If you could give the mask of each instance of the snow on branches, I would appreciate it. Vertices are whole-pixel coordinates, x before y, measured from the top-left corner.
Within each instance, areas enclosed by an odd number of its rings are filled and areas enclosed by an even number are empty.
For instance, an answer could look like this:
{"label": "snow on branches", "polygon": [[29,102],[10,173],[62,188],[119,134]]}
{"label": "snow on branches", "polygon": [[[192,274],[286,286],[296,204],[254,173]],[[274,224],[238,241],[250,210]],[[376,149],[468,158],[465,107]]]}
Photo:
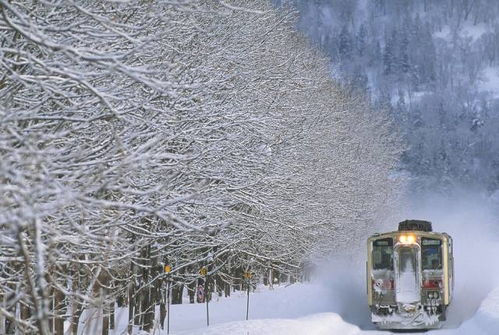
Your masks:
{"label": "snow on branches", "polygon": [[[197,279],[202,265],[215,283],[231,283],[237,273],[251,265],[256,271],[276,268],[297,274],[301,263],[327,243],[333,248],[346,232],[370,223],[392,192],[388,175],[395,165],[398,152],[384,118],[368,116],[368,106],[360,98],[349,96],[329,79],[327,61],[292,30],[293,15],[276,11],[267,1],[179,2],[145,1],[113,2],[91,1],[0,1],[0,195],[0,332],[15,329],[42,334],[62,333],[64,321],[70,322],[73,334],[78,332],[79,317],[84,309],[97,308],[103,311],[105,329],[113,326],[111,301],[127,301],[131,311],[130,322],[140,313],[144,330],[152,329],[151,307],[160,299],[158,293],[166,276],[179,289]],[[166,275],[161,269],[166,263],[173,269]]]}

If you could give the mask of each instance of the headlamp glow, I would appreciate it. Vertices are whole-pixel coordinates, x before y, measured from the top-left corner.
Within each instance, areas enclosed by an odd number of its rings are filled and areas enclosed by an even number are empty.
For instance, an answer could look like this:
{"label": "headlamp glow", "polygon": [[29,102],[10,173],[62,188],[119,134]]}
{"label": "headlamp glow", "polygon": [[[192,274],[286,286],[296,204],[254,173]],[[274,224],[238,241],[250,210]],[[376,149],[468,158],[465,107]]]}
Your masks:
{"label": "headlamp glow", "polygon": [[414,235],[408,234],[410,235],[400,235],[399,238],[399,242],[403,244],[412,244],[416,242],[416,238],[415,235]]}

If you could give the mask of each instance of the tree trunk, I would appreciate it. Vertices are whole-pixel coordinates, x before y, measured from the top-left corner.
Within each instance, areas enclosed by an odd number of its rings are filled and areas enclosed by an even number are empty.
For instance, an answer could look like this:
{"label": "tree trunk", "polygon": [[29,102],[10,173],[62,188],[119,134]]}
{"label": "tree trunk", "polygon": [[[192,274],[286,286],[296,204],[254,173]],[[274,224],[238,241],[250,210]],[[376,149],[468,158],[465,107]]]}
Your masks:
{"label": "tree trunk", "polygon": [[[31,315],[29,307],[23,304],[21,304],[21,319],[24,320],[29,320],[29,319]],[[4,334],[2,333],[0,332],[0,334]]]}
{"label": "tree trunk", "polygon": [[116,303],[118,307],[124,307],[125,305],[125,298],[124,296],[120,294],[116,299]]}
{"label": "tree trunk", "polygon": [[55,318],[54,321],[54,334],[57,335],[64,335],[64,317],[63,319],[64,311],[64,297],[65,299],[64,293],[57,289],[54,289],[54,310],[53,308]]}
{"label": "tree trunk", "polygon": [[73,335],[77,335],[78,333],[79,319],[83,311],[82,305],[75,300],[74,299],[72,306],[72,312],[71,325],[72,333]]}
{"label": "tree trunk", "polygon": [[151,287],[149,287],[145,290],[144,303],[144,311],[143,309],[144,317],[143,328],[147,333],[151,330],[153,323],[154,315],[154,311],[152,297]]}
{"label": "tree trunk", "polygon": [[114,299],[110,304],[110,329],[115,329],[115,304]]}
{"label": "tree trunk", "polygon": [[[21,314],[20,309],[20,301],[17,301],[15,305],[15,311],[14,316],[15,314],[16,321],[19,319]],[[20,335],[20,325],[18,322],[13,322],[15,331],[15,335]],[[16,286],[16,296],[19,296],[20,292],[19,293],[20,283],[17,283]]]}
{"label": "tree trunk", "polygon": [[72,307],[71,309],[72,313],[71,318],[71,332],[73,335],[77,335],[78,333],[79,319],[83,311],[83,307],[81,303],[79,303],[76,294],[79,290],[80,278],[80,274],[78,269],[78,265],[75,264],[71,274],[72,276],[72,284],[71,282],[73,295],[71,298],[71,303]]}
{"label": "tree trunk", "polygon": [[133,330],[134,312],[134,280],[133,277],[130,281],[128,291],[128,306],[129,310],[128,317],[128,325],[127,329],[129,334],[131,335]]}
{"label": "tree trunk", "polygon": [[166,317],[167,310],[166,309],[168,290],[169,286],[167,281],[165,280],[161,288],[164,288],[159,291],[160,305],[160,321],[161,329],[164,329],[164,325]]}
{"label": "tree trunk", "polygon": [[224,283],[219,275],[217,275],[215,276],[216,290],[219,297],[222,297],[224,289]]}
{"label": "tree trunk", "polygon": [[194,282],[189,283],[187,287],[189,297],[189,301],[191,304],[195,302],[196,286],[196,281],[192,281]]}
{"label": "tree trunk", "polygon": [[109,309],[108,307],[109,303],[107,300],[107,290],[104,286],[101,289],[101,294],[102,304],[101,309],[102,307],[102,335],[109,335]]}
{"label": "tree trunk", "polygon": [[[6,291],[5,293],[4,300],[6,310],[14,315],[16,314],[15,305],[12,304],[8,305],[7,306],[7,302],[12,299],[15,293],[10,293],[9,295]],[[6,318],[5,323],[5,334],[12,334],[15,330],[15,323],[10,319]],[[15,289],[16,285],[8,283],[7,286],[9,288],[9,292]]]}
{"label": "tree trunk", "polygon": [[167,314],[166,308],[166,304],[165,302],[161,302],[160,305],[160,321],[161,329],[164,329],[164,324],[166,317],[166,312]]}
{"label": "tree trunk", "polygon": [[[147,309],[145,317],[144,330],[148,331],[152,329],[154,324],[155,314],[155,307],[161,299],[159,294],[161,287],[161,280],[156,279],[151,282],[147,290],[147,301],[146,303]],[[159,267],[157,263],[157,258],[151,254],[151,247],[149,246],[147,250],[148,255],[147,255],[150,260],[150,268],[147,269],[148,276],[147,277],[147,283],[154,278],[158,278],[160,274],[160,269],[163,270],[163,266]]]}
{"label": "tree trunk", "polygon": [[100,294],[101,301],[102,319],[102,335],[109,335],[109,317],[110,313],[108,292],[110,284],[110,275],[106,269],[102,269],[97,279],[98,291]]}
{"label": "tree trunk", "polygon": [[49,311],[52,311],[52,316],[49,316],[48,319],[48,328],[51,335],[52,333],[53,335],[54,331],[53,327],[54,323],[55,310],[54,306],[55,306],[53,293],[53,289],[51,288],[50,287],[47,291],[48,298],[49,300],[48,307]]}
{"label": "tree trunk", "polygon": [[183,284],[179,284],[172,287],[172,304],[182,304],[183,286]]}
{"label": "tree trunk", "polygon": [[[134,325],[140,325],[141,323],[141,300],[140,296],[135,296],[134,302]],[[134,295],[136,295],[137,291],[137,288],[134,293]]]}
{"label": "tree trunk", "polygon": [[[109,313],[108,302],[104,300],[102,304],[102,314],[103,312],[102,319],[102,335],[109,335]],[[105,294],[105,290],[103,290],[103,294]],[[105,299],[105,297],[102,298]]]}
{"label": "tree trunk", "polygon": [[[0,334],[5,334],[6,332],[6,322],[5,324],[6,319],[3,313],[0,313]],[[2,292],[0,292],[0,300],[2,308],[6,309],[6,300],[7,302],[6,296],[6,292],[4,291]]]}

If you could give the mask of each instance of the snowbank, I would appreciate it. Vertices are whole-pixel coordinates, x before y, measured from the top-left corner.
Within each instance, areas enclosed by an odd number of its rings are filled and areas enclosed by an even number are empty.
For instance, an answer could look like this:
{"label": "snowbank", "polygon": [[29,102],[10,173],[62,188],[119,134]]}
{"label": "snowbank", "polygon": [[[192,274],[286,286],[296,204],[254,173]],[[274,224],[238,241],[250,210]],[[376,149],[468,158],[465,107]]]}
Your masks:
{"label": "snowbank", "polygon": [[438,335],[467,335],[471,334],[476,335],[497,335],[499,332],[499,287],[488,294],[488,295],[482,302],[480,306],[474,315],[456,328],[454,329],[445,329],[435,334]]}
{"label": "snowbank", "polygon": [[[317,284],[301,284],[297,283],[289,286],[278,286],[271,290],[264,286],[258,286],[257,291],[250,294],[249,321],[245,322],[246,308],[246,292],[234,292],[230,298],[216,298],[209,304],[210,326],[206,329],[206,304],[191,304],[173,305],[171,315],[171,331],[176,332],[201,328],[205,330],[218,329],[217,324],[239,322],[256,326],[262,323],[270,325],[272,318],[280,324],[282,319],[292,319],[305,317],[312,314],[318,314],[333,311],[332,306],[331,288]],[[286,320],[290,327],[293,320]],[[232,332],[225,333],[220,334],[232,334]]]}
{"label": "snowbank", "polygon": [[[287,335],[298,335],[305,334],[309,335],[336,334],[348,335],[369,334],[390,334],[386,331],[366,330],[361,329],[357,326],[347,322],[337,313],[321,313],[295,319],[285,319],[281,318],[271,319],[263,319],[223,323],[201,328],[196,330],[183,331],[175,334],[184,335],[190,334],[195,335]],[[499,287],[488,294],[474,315],[456,328],[445,328],[450,325],[444,324],[444,329],[429,331],[425,334],[446,335],[497,335],[499,330]],[[318,286],[312,285],[298,285],[290,290],[297,294],[297,290],[303,289],[307,292],[318,289]],[[285,295],[287,289],[283,289],[277,295]]]}
{"label": "snowbank", "polygon": [[499,288],[497,288],[493,291],[492,291],[482,303],[475,316],[474,319],[481,328],[486,332],[495,334],[499,333]]}
{"label": "snowbank", "polygon": [[474,317],[464,323],[460,328],[456,329],[456,334],[472,334],[495,335],[499,334],[499,287],[490,293],[482,302]]}

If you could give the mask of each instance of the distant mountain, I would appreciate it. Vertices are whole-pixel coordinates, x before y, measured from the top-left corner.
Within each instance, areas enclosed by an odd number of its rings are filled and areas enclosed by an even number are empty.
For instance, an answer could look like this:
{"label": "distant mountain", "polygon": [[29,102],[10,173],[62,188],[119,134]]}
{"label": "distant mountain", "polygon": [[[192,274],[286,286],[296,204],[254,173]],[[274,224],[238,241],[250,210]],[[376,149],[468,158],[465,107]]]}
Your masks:
{"label": "distant mountain", "polygon": [[444,189],[456,185],[484,187],[491,192],[499,188],[499,65],[499,2],[495,0],[441,0],[437,1],[381,0],[370,1],[364,0],[275,0],[277,6],[294,6],[299,12],[298,27],[330,56],[334,76],[344,84],[367,92],[377,106],[389,108],[408,144],[403,161],[403,167],[416,177],[415,187],[424,189],[438,185]]}

